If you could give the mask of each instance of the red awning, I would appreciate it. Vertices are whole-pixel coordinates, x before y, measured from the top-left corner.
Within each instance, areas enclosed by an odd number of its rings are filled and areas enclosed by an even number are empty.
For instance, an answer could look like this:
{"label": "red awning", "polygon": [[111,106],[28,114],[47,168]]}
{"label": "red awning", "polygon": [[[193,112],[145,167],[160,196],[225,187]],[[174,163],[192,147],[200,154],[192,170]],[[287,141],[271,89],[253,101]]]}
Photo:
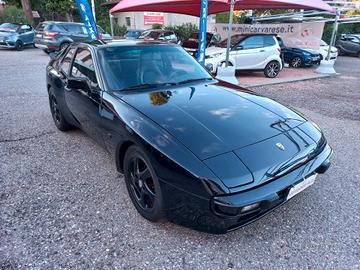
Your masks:
{"label": "red awning", "polygon": [[[191,15],[196,16],[200,15],[201,0],[121,0],[117,5],[110,10],[111,13],[134,11],[147,12],[145,11],[174,13]],[[236,0],[235,10],[262,9],[294,9],[317,10],[334,11],[333,8],[321,0],[244,0]],[[230,0],[209,0],[208,14],[214,14],[227,11],[230,9],[229,4]]]}

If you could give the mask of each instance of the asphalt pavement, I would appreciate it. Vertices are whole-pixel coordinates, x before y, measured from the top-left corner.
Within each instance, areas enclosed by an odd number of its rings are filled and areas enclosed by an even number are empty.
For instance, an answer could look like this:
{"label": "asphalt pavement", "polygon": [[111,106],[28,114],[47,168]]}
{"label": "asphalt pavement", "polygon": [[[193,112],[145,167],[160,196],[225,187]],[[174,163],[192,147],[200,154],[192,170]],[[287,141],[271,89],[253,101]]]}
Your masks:
{"label": "asphalt pavement", "polygon": [[327,173],[318,177],[314,186],[297,195],[288,203],[255,223],[225,235],[212,235],[198,232],[166,222],[157,224],[148,222],[137,213],[128,196],[122,175],[117,174],[112,157],[80,130],[63,133],[55,128],[49,110],[45,81],[45,67],[49,58],[41,50],[27,49],[20,52],[0,49],[0,269],[240,269],[360,269],[360,63],[360,59],[352,57],[340,57],[335,67],[340,74],[335,77],[256,88],[252,90],[292,106],[309,116],[322,127],[329,142],[334,149],[333,164]]}

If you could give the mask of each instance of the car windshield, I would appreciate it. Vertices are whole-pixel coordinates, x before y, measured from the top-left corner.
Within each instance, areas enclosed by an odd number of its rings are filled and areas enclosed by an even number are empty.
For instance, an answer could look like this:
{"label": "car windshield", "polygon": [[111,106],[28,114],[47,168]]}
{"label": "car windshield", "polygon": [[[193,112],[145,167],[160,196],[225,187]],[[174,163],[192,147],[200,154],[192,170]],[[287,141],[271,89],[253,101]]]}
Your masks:
{"label": "car windshield", "polygon": [[[234,46],[243,39],[244,39],[245,36],[241,35],[235,35],[231,37],[231,46],[229,47],[233,47]],[[225,39],[221,41],[218,46],[222,48],[226,48],[227,46],[227,40],[229,39]]]}
{"label": "car windshield", "polygon": [[321,40],[320,42],[320,46],[329,46],[325,41]]}
{"label": "car windshield", "polygon": [[[193,39],[194,39],[198,40],[199,38],[199,32],[196,32],[192,34],[190,38]],[[206,38],[208,42],[212,39],[213,35],[212,33],[207,33],[206,36]]]}
{"label": "car windshield", "polygon": [[125,37],[130,37],[128,38],[133,37],[134,37],[134,38],[139,36],[141,35],[141,31],[127,31],[125,35]]}
{"label": "car windshield", "polygon": [[145,31],[147,32],[143,32],[142,36],[150,38],[156,39],[160,36],[161,32],[159,31]]}
{"label": "car windshield", "polygon": [[0,25],[0,32],[16,32],[18,30],[19,26],[20,25],[8,23],[4,23]]}
{"label": "car windshield", "polygon": [[170,85],[181,84],[193,81],[202,80],[212,80],[212,78],[206,70],[192,57],[179,46],[161,45],[143,45],[139,46],[121,46],[117,47],[113,46],[99,49],[99,56],[100,64],[104,72],[105,80],[111,91],[115,91],[141,89],[152,88],[165,85]]}

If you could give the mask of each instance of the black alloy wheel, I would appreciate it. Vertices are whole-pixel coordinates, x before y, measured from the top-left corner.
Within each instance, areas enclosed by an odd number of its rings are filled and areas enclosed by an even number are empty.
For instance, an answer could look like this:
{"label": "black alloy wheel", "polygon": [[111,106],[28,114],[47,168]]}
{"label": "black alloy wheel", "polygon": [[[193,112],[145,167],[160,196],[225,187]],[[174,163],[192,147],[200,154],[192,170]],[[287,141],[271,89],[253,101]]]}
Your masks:
{"label": "black alloy wheel", "polygon": [[291,61],[290,66],[296,68],[298,68],[302,66],[303,65],[301,57],[295,56],[297,57],[294,57]]}
{"label": "black alloy wheel", "polygon": [[50,95],[49,99],[51,112],[52,114],[53,119],[56,125],[56,126],[60,125],[61,121],[61,114],[59,106],[57,101],[54,95]]}
{"label": "black alloy wheel", "polygon": [[61,111],[61,108],[55,96],[51,91],[51,89],[50,88],[49,95],[49,101],[50,109],[52,116],[52,117],[57,128],[62,131],[66,131],[70,130],[74,128],[71,124],[67,122]]}
{"label": "black alloy wheel", "polygon": [[265,76],[269,78],[274,78],[280,73],[281,67],[280,63],[276,61],[272,61],[266,65],[264,72]]}
{"label": "black alloy wheel", "polygon": [[18,52],[19,51],[23,50],[23,42],[19,40],[17,42],[16,40],[15,47]]}
{"label": "black alloy wheel", "polygon": [[151,164],[150,159],[143,148],[135,145],[129,147],[125,155],[124,162],[124,174],[128,191],[131,199],[137,210],[142,216],[151,221],[159,221],[162,217],[162,199],[159,181]]}

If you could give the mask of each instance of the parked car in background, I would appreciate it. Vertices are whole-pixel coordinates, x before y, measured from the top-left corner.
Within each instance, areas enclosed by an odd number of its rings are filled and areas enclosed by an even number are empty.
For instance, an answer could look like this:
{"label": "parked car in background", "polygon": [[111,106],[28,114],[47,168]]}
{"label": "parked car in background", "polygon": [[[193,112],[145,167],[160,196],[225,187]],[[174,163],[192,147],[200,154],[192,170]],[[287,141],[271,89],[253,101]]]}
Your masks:
{"label": "parked car in background", "polygon": [[[190,38],[182,42],[182,47],[189,53],[194,57],[196,57],[198,51],[199,41],[199,32],[194,32]],[[217,33],[212,33],[208,32],[206,35],[206,47],[208,48],[213,46],[217,46],[220,42],[221,40],[221,36]]]}
{"label": "parked car in background", "polygon": [[285,48],[284,51],[284,61],[292,67],[296,68],[303,67],[310,67],[316,64],[320,64],[320,62],[322,58],[321,54],[317,51],[316,50],[297,48]]}
{"label": "parked car in background", "polygon": [[[258,35],[234,35],[231,39],[231,48],[229,58],[229,65],[234,66],[236,70],[263,71],[266,77],[272,78],[276,77],[283,68],[281,56],[281,50],[278,41],[274,35]],[[219,66],[224,66],[226,61],[226,56],[227,38],[219,44],[219,47],[212,47],[207,49],[205,63],[207,67],[212,73],[216,73]]]}
{"label": "parked car in background", "polygon": [[26,46],[30,45],[34,45],[34,41],[35,31],[31,25],[27,24],[5,23],[4,23],[0,25],[0,47],[5,48],[13,48],[19,51],[23,49],[25,45]]}
{"label": "parked car in background", "polygon": [[130,29],[128,30],[127,30],[124,36],[125,39],[138,39],[141,35],[143,31],[144,30],[136,29]]}
{"label": "parked car in background", "polygon": [[158,29],[152,29],[150,30],[146,30],[142,32],[138,39],[151,40],[165,41],[168,42],[176,44],[179,41],[177,36],[176,35],[173,31]]}
{"label": "parked car in background", "polygon": [[[321,40],[320,45],[319,52],[321,55],[321,60],[326,59],[328,54],[329,48],[329,46],[325,41]],[[332,46],[331,45],[330,56],[330,60],[336,60],[338,55],[338,49],[336,47]]]}
{"label": "parked car in background", "polygon": [[336,47],[338,48],[339,54],[340,55],[354,55],[360,57],[360,34],[345,34],[347,35],[342,35],[342,37],[336,43]]}
{"label": "parked car in background", "polygon": [[[54,51],[58,51],[64,49],[70,44],[74,42],[82,42],[88,40],[88,35],[87,30],[83,23],[65,22],[61,22],[47,21],[39,24],[36,30],[36,35],[34,40],[36,47],[43,49],[47,53]],[[112,39],[112,37],[107,33],[98,25],[99,39]]]}

